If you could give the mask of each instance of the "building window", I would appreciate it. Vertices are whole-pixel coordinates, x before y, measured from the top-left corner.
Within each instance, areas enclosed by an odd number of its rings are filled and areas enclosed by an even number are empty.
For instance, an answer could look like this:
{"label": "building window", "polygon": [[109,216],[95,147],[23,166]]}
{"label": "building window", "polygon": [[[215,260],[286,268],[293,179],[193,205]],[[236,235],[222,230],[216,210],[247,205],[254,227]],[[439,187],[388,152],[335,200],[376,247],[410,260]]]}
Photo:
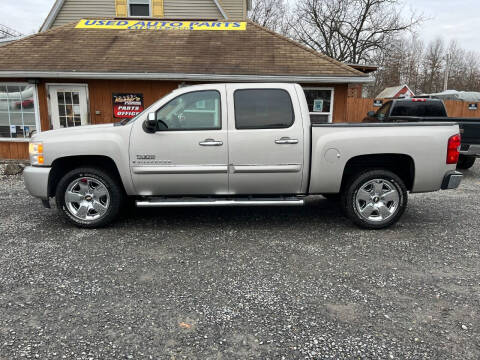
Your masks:
{"label": "building window", "polygon": [[151,7],[150,0],[128,0],[128,2],[129,16],[136,17],[150,17],[151,15]]}
{"label": "building window", "polygon": [[307,87],[304,90],[310,114],[311,122],[314,123],[328,123],[332,122],[333,116],[333,96],[334,92],[333,88]]}
{"label": "building window", "polygon": [[35,85],[24,83],[0,83],[0,138],[17,139],[27,139],[31,137],[34,132],[38,130],[38,122],[37,97]]}

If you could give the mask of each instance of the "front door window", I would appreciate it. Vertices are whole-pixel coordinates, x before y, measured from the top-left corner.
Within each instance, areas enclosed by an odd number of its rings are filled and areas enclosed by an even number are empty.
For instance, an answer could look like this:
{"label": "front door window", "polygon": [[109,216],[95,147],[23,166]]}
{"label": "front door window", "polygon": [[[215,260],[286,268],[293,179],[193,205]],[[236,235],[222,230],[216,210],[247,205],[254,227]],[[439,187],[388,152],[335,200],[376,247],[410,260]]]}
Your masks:
{"label": "front door window", "polygon": [[87,91],[86,86],[80,85],[49,85],[50,108],[51,110],[52,125],[54,129],[80,126],[88,124]]}
{"label": "front door window", "polygon": [[77,91],[57,91],[58,107],[60,127],[72,127],[81,125],[80,98],[80,93]]}
{"label": "front door window", "polygon": [[172,100],[157,111],[156,118],[159,123],[158,125],[160,129],[171,131],[178,130],[217,130],[221,128],[220,99],[220,92],[213,90],[199,91],[187,93],[179,96]]}

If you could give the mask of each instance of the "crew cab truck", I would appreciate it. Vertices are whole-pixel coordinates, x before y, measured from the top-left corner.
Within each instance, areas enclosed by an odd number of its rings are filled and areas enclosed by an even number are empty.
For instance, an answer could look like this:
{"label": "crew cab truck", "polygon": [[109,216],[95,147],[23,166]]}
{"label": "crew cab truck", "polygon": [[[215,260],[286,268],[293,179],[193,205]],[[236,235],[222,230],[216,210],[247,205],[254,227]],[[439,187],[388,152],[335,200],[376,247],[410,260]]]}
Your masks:
{"label": "crew cab truck", "polygon": [[442,100],[429,98],[408,98],[404,99],[397,99],[391,100],[382,105],[377,112],[369,111],[363,122],[381,122],[385,123],[392,122],[427,122],[431,121],[436,122],[454,122],[459,124],[462,139],[459,158],[457,168],[462,169],[468,169],[474,165],[476,158],[480,156],[480,118],[462,118],[448,117],[446,108]]}
{"label": "crew cab truck", "polygon": [[50,198],[54,197],[58,210],[77,226],[91,228],[105,225],[116,218],[128,197],[134,198],[138,207],[276,205],[302,205],[308,195],[323,194],[327,197],[338,195],[345,214],[355,223],[364,228],[375,229],[387,227],[399,219],[406,208],[408,192],[427,192],[458,187],[463,175],[455,170],[460,143],[459,126],[452,123],[360,124],[312,124],[303,89],[298,84],[230,83],[198,85],[178,89],[156,102],[133,120],[118,123],[68,128],[43,132],[34,136],[30,145],[31,166],[25,169],[24,176],[27,189],[48,207]]}

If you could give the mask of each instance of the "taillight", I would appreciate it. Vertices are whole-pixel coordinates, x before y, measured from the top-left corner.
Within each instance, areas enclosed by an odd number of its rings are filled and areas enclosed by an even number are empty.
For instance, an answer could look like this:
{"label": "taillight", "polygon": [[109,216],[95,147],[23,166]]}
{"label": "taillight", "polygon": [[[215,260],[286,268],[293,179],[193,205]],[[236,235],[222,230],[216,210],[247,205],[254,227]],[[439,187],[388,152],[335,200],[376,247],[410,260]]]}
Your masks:
{"label": "taillight", "polygon": [[448,164],[455,164],[458,162],[459,154],[461,143],[461,138],[460,134],[456,134],[456,135],[451,136],[448,141],[447,153],[446,162]]}

